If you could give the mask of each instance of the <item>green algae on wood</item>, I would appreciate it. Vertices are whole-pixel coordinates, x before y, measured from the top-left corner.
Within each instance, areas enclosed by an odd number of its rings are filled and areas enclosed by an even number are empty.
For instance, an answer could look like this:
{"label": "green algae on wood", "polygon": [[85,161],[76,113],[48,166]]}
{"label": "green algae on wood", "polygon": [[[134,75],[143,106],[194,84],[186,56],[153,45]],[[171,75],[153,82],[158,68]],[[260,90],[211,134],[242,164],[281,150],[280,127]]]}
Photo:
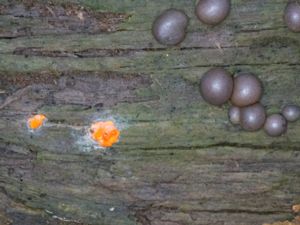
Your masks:
{"label": "green algae on wood", "polygon": [[[227,223],[234,225],[244,224],[249,225],[285,220],[291,217],[291,205],[299,203],[299,141],[300,127],[298,123],[291,124],[287,135],[275,140],[269,138],[261,132],[255,133],[242,132],[227,121],[226,109],[209,106],[200,97],[198,86],[201,75],[213,66],[225,67],[232,73],[243,71],[256,73],[263,82],[265,94],[262,100],[269,114],[278,111],[280,105],[291,102],[300,104],[299,54],[300,44],[297,34],[289,33],[282,20],[282,13],[287,1],[276,0],[232,1],[231,15],[220,25],[213,28],[200,24],[194,14],[195,1],[135,1],[54,0],[46,4],[42,1],[11,1],[0,0],[0,53],[0,184],[0,223],[29,225],[45,223],[54,224],[113,224],[166,225]],[[170,48],[157,44],[150,33],[153,19],[164,10],[171,7],[185,10],[190,19],[187,37],[178,47]],[[111,149],[103,151],[98,149],[83,138],[92,119],[111,116],[123,125],[120,142]],[[47,114],[49,121],[47,129],[36,135],[30,134],[25,126],[27,117],[34,111]]]}

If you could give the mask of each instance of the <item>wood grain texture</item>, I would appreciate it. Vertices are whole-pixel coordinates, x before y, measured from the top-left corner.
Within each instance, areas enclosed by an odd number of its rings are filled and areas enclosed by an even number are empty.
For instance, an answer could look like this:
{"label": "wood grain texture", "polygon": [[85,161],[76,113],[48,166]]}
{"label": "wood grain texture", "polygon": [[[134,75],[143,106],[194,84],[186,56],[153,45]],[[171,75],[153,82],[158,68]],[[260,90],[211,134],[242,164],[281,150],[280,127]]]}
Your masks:
{"label": "wood grain texture", "polygon": [[[234,74],[240,71],[252,71],[263,81],[265,94],[262,100],[269,113],[278,112],[283,104],[290,103],[300,104],[300,36],[287,30],[282,21],[282,14],[287,0],[233,0],[231,14],[223,24],[211,28],[200,23],[194,14],[195,0],[55,0],[51,1],[33,0],[14,1],[0,0],[0,224],[15,225],[63,224],[102,225],[257,225],[292,219],[291,206],[300,202],[300,123],[289,124],[287,135],[279,138],[269,138],[262,131],[254,133],[244,132],[228,123],[226,106],[219,108],[206,104],[200,96],[198,86],[202,74],[210,68],[216,66],[224,67]],[[151,26],[154,19],[163,10],[171,7],[184,10],[190,18],[187,37],[180,46],[170,48],[157,44],[151,34]],[[121,130],[121,141],[111,149],[99,149],[87,137],[88,128],[94,119],[113,119]],[[40,132],[30,133],[26,126],[27,116],[37,112],[46,114],[49,120]]]}

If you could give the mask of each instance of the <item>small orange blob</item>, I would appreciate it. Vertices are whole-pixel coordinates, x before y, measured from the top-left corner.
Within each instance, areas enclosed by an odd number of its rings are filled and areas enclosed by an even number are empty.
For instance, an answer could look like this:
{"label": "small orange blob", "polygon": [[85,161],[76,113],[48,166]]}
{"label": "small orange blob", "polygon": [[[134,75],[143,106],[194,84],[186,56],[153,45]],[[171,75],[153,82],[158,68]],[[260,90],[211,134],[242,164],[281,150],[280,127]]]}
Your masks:
{"label": "small orange blob", "polygon": [[90,131],[92,139],[98,142],[100,146],[105,147],[110,147],[115,143],[117,142],[119,138],[120,132],[112,121],[99,121],[101,122],[97,122],[93,123],[90,129]]}
{"label": "small orange blob", "polygon": [[292,205],[294,206],[292,208],[295,213],[299,213],[300,211],[300,204],[296,205]]}
{"label": "small orange blob", "polygon": [[32,129],[37,129],[41,127],[46,119],[47,119],[45,115],[41,114],[36,114],[38,115],[35,115],[29,118],[27,122],[29,128]]}

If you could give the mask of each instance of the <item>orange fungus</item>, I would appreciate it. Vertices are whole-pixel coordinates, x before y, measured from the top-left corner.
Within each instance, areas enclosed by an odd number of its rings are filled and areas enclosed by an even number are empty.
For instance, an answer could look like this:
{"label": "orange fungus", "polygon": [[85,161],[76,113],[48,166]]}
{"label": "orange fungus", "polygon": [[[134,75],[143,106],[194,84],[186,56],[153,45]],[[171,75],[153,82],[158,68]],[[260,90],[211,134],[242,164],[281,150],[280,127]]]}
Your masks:
{"label": "orange fungus", "polygon": [[294,206],[292,208],[295,213],[300,213],[300,204],[296,205],[292,205]]}
{"label": "orange fungus", "polygon": [[112,121],[99,121],[101,122],[97,122],[93,123],[90,129],[90,132],[92,139],[98,142],[100,146],[105,147],[110,147],[115,143],[117,142],[119,138],[120,132]]}
{"label": "orange fungus", "polygon": [[28,121],[28,127],[31,129],[37,129],[41,127],[45,121],[47,119],[45,115],[41,114],[36,114],[38,115],[35,115],[29,118]]}

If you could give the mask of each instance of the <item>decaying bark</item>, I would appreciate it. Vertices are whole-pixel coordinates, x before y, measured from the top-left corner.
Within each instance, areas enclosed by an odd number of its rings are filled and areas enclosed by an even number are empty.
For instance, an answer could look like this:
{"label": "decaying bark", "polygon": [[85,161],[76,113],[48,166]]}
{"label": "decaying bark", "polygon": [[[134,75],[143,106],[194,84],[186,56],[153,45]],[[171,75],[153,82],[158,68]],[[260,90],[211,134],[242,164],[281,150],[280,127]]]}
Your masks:
{"label": "decaying bark", "polygon": [[[203,101],[198,90],[199,79],[206,70],[214,66],[224,67],[233,73],[247,71],[257,74],[263,81],[265,94],[262,101],[269,113],[278,112],[283,104],[290,103],[300,104],[300,36],[287,30],[282,21],[282,14],[287,0],[271,0],[233,1],[231,14],[223,24],[215,27],[208,27],[200,23],[194,15],[195,1],[187,0],[120,1],[68,0],[55,0],[51,1],[33,0],[14,1],[2,0],[0,4],[0,210],[0,224],[15,225],[55,224],[152,225],[254,225],[289,220],[294,217],[291,206],[300,202],[300,123],[290,124],[287,135],[279,138],[269,138],[263,132],[249,133],[241,131],[239,127],[233,127],[227,120],[227,106],[220,108],[210,106]],[[151,23],[161,11],[171,7],[185,10],[190,19],[186,40],[179,46],[168,48],[155,42],[151,34]],[[114,119],[121,130],[121,141],[111,149],[99,149],[87,136],[88,127],[95,119]],[[46,114],[48,118],[46,125],[38,132],[30,133],[25,125],[28,116],[37,112]]]}

